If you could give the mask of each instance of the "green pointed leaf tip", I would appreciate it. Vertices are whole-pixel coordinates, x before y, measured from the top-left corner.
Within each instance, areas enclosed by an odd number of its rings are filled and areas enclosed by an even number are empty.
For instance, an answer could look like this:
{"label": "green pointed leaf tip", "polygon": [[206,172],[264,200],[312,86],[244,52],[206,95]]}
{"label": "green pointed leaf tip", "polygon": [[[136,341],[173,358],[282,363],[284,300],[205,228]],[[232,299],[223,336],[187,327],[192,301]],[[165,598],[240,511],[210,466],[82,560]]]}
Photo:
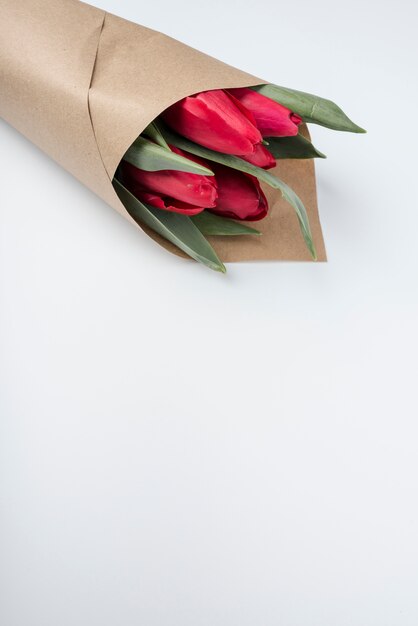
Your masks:
{"label": "green pointed leaf tip", "polygon": [[262,84],[251,88],[261,94],[285,106],[302,117],[304,121],[318,124],[331,129],[336,130],[357,133],[365,133],[365,130],[351,121],[338,105],[329,100],[307,93],[270,84]]}
{"label": "green pointed leaf tip", "polygon": [[190,218],[199,229],[203,235],[222,236],[256,235],[260,236],[261,232],[242,223],[237,222],[231,219],[219,216],[208,211],[204,211]]}
{"label": "green pointed leaf tip", "polygon": [[213,172],[209,169],[199,164],[173,152],[141,136],[140,136],[132,145],[125,154],[123,159],[140,169],[147,171],[172,170],[180,171],[209,176],[214,176]]}
{"label": "green pointed leaf tip", "polygon": [[269,137],[269,150],[276,159],[299,159],[322,158],[327,158],[324,154],[315,148],[312,143],[301,134],[299,133],[298,135],[289,137]]}
{"label": "green pointed leaf tip", "polygon": [[159,129],[157,124],[154,120],[146,127],[142,134],[150,139],[155,143],[168,150],[170,149]]}
{"label": "green pointed leaf tip", "polygon": [[134,220],[144,224],[179,248],[189,256],[199,262],[216,271],[226,273],[226,269],[214,250],[197,227],[188,216],[155,208],[141,202],[123,186],[123,184],[114,177],[113,184],[118,197]]}
{"label": "green pointed leaf tip", "polygon": [[270,186],[281,191],[283,197],[295,210],[305,242],[314,260],[316,260],[316,253],[311,233],[308,216],[305,208],[302,202],[295,192],[285,183],[265,170],[255,166],[233,155],[228,155],[214,151],[194,143],[189,140],[174,133],[170,130],[164,127],[164,136],[168,139],[170,143],[184,150],[196,155],[246,173],[256,177]]}

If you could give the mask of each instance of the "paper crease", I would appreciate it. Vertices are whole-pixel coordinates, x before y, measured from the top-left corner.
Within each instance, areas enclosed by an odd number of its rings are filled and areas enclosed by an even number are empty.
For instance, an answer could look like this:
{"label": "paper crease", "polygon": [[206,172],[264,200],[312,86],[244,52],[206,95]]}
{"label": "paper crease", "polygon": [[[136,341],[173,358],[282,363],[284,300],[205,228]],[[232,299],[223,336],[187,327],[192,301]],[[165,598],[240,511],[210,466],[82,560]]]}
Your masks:
{"label": "paper crease", "polygon": [[93,122],[91,110],[90,100],[90,96],[93,82],[98,59],[99,51],[100,47],[100,43],[103,32],[107,15],[107,11],[104,14],[98,39],[96,52],[93,66],[91,76],[90,82],[87,94],[87,104],[90,121],[98,152],[105,172],[111,182],[111,179],[107,171],[98,143],[95,128]]}

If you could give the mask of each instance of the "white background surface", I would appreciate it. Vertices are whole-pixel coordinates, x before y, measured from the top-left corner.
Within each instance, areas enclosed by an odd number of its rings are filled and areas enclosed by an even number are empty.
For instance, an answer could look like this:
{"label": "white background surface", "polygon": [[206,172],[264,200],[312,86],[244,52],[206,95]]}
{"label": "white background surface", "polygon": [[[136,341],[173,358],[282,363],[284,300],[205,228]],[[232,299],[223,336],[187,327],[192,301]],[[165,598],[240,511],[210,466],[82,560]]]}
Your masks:
{"label": "white background surface", "polygon": [[148,240],[7,125],[0,121],[0,621],[3,626],[411,626],[418,624],[417,395],[417,231],[418,225],[415,111],[418,96],[416,80],[416,17],[412,0],[336,4],[325,0],[286,2],[198,2],[159,0],[146,3],[100,0],[101,7],[167,33],[243,69],[275,82],[333,98],[369,133],[363,137],[312,127],[314,143],[330,157],[317,165],[320,211],[329,258],[329,264],[262,263],[229,265],[226,277],[170,255]]}

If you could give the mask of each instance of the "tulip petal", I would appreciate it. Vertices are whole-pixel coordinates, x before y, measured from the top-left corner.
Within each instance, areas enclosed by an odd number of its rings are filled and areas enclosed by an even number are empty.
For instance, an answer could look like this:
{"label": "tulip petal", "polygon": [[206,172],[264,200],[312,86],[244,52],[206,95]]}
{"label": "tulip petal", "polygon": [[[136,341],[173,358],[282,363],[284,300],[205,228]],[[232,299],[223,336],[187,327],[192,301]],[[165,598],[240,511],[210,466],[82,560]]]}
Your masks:
{"label": "tulip petal", "polygon": [[194,207],[215,207],[217,195],[216,181],[214,177],[208,177],[184,172],[164,170],[153,172],[149,172],[139,169],[127,162],[123,161],[120,168],[121,178],[126,186],[137,196],[142,192],[151,193],[166,198],[173,198]]}
{"label": "tulip petal", "polygon": [[172,198],[163,197],[155,194],[149,193],[133,187],[130,191],[136,198],[144,203],[160,209],[175,212],[181,214],[192,216],[200,213],[206,209],[203,207],[195,207]]}
{"label": "tulip petal", "polygon": [[241,155],[250,154],[254,151],[254,147],[262,141],[262,137],[254,122],[251,114],[243,110],[241,105],[237,106],[233,98],[221,90],[210,90],[186,98],[174,104],[162,113],[162,118],[168,126],[185,137],[209,148],[227,154],[237,154]]}
{"label": "tulip petal", "polygon": [[218,197],[215,208],[209,210],[218,215],[233,219],[255,221],[263,219],[267,215],[268,209],[268,203],[257,178],[235,169],[217,164],[214,169],[218,187]]}
{"label": "tulip petal", "polygon": [[263,137],[268,136],[272,137],[283,136],[293,136],[298,134],[298,126],[302,120],[299,116],[283,105],[249,88],[237,88],[229,91],[240,103],[250,111],[254,118],[255,122]]}
{"label": "tulip petal", "polygon": [[216,254],[212,247],[189,217],[147,206],[134,197],[115,177],[113,183],[116,193],[130,214],[137,223],[144,224],[149,228],[178,247],[189,256],[213,270],[225,273],[226,269]]}
{"label": "tulip petal", "polygon": [[240,157],[244,160],[258,167],[265,169],[270,169],[276,166],[276,161],[272,153],[263,145],[259,144],[253,154]]}

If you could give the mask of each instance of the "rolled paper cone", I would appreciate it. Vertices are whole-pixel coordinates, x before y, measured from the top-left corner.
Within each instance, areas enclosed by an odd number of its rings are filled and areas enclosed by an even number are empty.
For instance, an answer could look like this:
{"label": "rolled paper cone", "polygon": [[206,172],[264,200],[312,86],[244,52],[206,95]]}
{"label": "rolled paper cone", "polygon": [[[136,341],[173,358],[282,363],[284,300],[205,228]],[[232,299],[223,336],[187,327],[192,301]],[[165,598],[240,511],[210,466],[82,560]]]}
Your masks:
{"label": "rolled paper cone", "polygon": [[[171,104],[187,96],[201,91],[223,88],[246,87],[268,82],[245,73],[160,33],[130,22],[76,0],[0,0],[0,116],[38,146],[121,214],[135,224],[116,194],[111,181],[125,152],[146,126]],[[225,261],[265,259],[310,260],[293,209],[282,200],[279,192],[266,188],[270,206],[270,215],[261,222],[263,237],[208,237],[220,257]],[[301,198],[307,209],[319,260],[325,260],[325,252],[317,208],[313,160],[281,161],[275,170],[271,170],[291,186]],[[146,229],[147,233],[172,252],[183,254],[173,245]]]}

